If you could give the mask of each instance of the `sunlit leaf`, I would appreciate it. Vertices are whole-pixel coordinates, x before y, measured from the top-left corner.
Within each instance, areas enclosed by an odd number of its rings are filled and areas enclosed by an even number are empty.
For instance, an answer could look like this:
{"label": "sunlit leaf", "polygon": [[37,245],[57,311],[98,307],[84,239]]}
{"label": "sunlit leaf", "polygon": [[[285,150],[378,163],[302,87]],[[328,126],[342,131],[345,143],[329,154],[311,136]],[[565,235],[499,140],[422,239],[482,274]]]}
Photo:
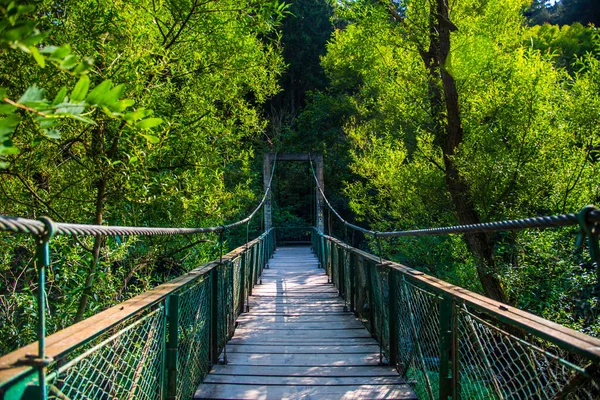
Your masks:
{"label": "sunlit leaf", "polygon": [[90,78],[86,75],[82,75],[77,83],[73,89],[71,93],[71,100],[74,102],[78,102],[83,101],[86,97],[89,89],[90,83]]}
{"label": "sunlit leaf", "polygon": [[160,118],[148,118],[143,120],[136,123],[135,126],[136,128],[144,130],[153,128],[161,124],[164,121]]}

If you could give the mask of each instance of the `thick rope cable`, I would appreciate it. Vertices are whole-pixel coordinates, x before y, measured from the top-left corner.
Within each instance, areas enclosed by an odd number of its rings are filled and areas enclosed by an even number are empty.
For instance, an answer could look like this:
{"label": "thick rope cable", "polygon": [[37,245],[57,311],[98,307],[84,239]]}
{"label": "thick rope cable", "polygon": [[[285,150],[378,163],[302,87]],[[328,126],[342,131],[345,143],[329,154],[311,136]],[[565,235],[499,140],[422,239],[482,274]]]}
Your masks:
{"label": "thick rope cable", "polygon": [[[361,232],[377,237],[396,237],[423,236],[470,233],[492,232],[538,228],[548,228],[580,225],[580,218],[577,214],[573,213],[550,216],[533,217],[514,220],[509,220],[493,222],[424,229],[380,232],[367,229],[350,223],[340,216],[330,203],[320,185],[313,167],[312,159],[310,161],[311,169],[316,185],[328,207],[332,212],[344,225]],[[586,212],[586,221],[590,224],[600,224],[600,210],[589,206],[583,209],[582,212]]]}
{"label": "thick rope cable", "polygon": [[[269,194],[276,166],[276,157],[275,157],[268,185],[264,192],[262,199],[256,208],[244,219],[230,224],[210,227],[188,228],[149,227],[114,226],[65,223],[54,222],[56,229],[55,235],[69,235],[74,236],[97,235],[109,236],[126,235],[143,235],[147,236],[158,235],[189,235],[216,232],[221,232],[249,222],[264,205]],[[0,215],[0,231],[4,231],[37,235],[42,235],[45,230],[45,224],[38,220]]]}

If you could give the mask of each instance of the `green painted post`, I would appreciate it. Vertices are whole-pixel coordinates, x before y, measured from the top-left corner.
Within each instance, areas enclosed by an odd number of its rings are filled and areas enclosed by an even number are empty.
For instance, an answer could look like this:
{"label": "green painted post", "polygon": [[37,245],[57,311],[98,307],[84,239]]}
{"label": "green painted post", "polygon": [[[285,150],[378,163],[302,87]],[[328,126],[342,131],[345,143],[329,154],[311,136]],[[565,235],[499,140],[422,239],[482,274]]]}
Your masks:
{"label": "green painted post", "polygon": [[167,400],[177,399],[177,369],[179,329],[179,295],[175,294],[168,297],[167,302],[167,316],[169,328],[168,329],[168,337],[166,355],[167,383]]}
{"label": "green painted post", "polygon": [[210,280],[211,284],[210,299],[210,352],[209,350],[211,364],[216,366],[218,359],[218,269],[220,265],[213,267],[210,271]]}
{"label": "green painted post", "polygon": [[453,354],[452,350],[453,336],[452,322],[453,316],[453,301],[451,297],[444,295],[440,300],[440,314],[439,351],[440,359],[439,382],[439,399],[442,400],[452,398],[453,389],[452,378],[450,375],[450,364]]}
{"label": "green painted post", "polygon": [[239,306],[239,310],[236,310],[238,315],[244,312],[245,295],[246,277],[246,250],[240,256],[240,281],[241,279],[240,285]]}
{"label": "green painted post", "polygon": [[48,396],[46,384],[46,367],[52,361],[46,358],[45,349],[46,323],[45,317],[46,311],[46,305],[45,301],[46,297],[45,287],[46,281],[46,270],[50,265],[50,251],[49,242],[55,232],[55,226],[51,219],[43,217],[39,219],[44,225],[44,230],[42,234],[37,237],[36,244],[38,276],[38,293],[37,297],[38,309],[38,328],[37,332],[38,342],[38,359],[34,361],[38,369],[39,398],[45,400]]}
{"label": "green painted post", "polygon": [[376,330],[374,314],[375,310],[374,309],[375,302],[373,296],[372,272],[372,268],[376,268],[375,264],[367,262],[363,259],[363,268],[367,267],[366,268],[366,281],[368,294],[369,314],[369,329],[371,336],[375,338],[376,334],[375,330]]}
{"label": "green painted post", "polygon": [[390,365],[396,367],[398,362],[398,337],[397,304],[397,300],[396,296],[397,290],[397,272],[393,269],[390,268],[388,275],[388,318],[389,356]]}
{"label": "green painted post", "polygon": [[331,259],[330,266],[330,280],[334,287],[336,286],[336,280],[337,276],[335,276],[335,271],[334,264],[337,265],[337,259],[336,255],[337,251],[336,250],[336,246],[332,243],[330,241],[330,252],[329,250],[330,256],[330,261]]}
{"label": "green painted post", "polygon": [[252,296],[253,283],[254,267],[253,258],[254,246],[253,246],[249,248],[247,258],[248,256],[248,266],[249,270],[248,275],[248,296]]}
{"label": "green painted post", "polygon": [[456,400],[460,399],[460,395],[461,389],[460,383],[459,344],[458,321],[458,313],[453,311],[452,316],[452,359],[451,357],[452,365],[452,399]]}
{"label": "green painted post", "polygon": [[325,252],[326,254],[324,241],[325,240],[323,236],[321,234],[320,241],[320,252],[319,256],[320,260],[321,268],[326,268],[326,259]]}
{"label": "green painted post", "polygon": [[347,300],[346,296],[345,283],[345,257],[344,248],[340,247],[338,249],[338,261],[339,283],[339,295]]}
{"label": "green painted post", "polygon": [[350,311],[355,313],[355,302],[356,280],[355,266],[356,260],[356,255],[352,250],[350,253],[350,264],[349,268],[350,276]]}

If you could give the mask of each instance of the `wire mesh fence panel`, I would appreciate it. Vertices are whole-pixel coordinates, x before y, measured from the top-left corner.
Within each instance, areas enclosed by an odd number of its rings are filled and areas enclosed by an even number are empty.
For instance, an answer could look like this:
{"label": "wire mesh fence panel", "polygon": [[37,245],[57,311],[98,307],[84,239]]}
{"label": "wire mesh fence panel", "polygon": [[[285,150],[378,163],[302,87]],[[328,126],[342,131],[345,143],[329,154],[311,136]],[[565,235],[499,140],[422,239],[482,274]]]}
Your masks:
{"label": "wire mesh fence panel", "polygon": [[345,249],[342,250],[343,256],[343,260],[344,280],[343,284],[344,286],[343,291],[346,304],[350,304],[351,300],[350,298],[351,294],[351,281],[352,277],[350,269],[351,269],[351,254]]}
{"label": "wire mesh fence panel", "polygon": [[233,291],[232,284],[233,272],[232,263],[226,262],[218,267],[218,331],[217,329],[218,335],[218,347],[217,351],[220,353],[224,347],[228,339],[230,330],[233,326],[233,310],[232,306],[233,302]]}
{"label": "wire mesh fence panel", "polygon": [[232,291],[233,299],[232,318],[235,320],[239,316],[240,304],[240,297],[242,285],[241,264],[242,266],[241,256],[232,261],[232,276],[233,286]]}
{"label": "wire mesh fence panel", "polygon": [[70,354],[68,358],[58,360],[49,370],[53,371],[48,375],[49,399],[145,399],[161,399],[163,391],[164,342],[165,314],[162,304],[153,309],[142,312],[128,319]]}
{"label": "wire mesh fence panel", "polygon": [[375,263],[369,263],[370,273],[370,288],[372,296],[371,307],[373,325],[373,329],[369,332],[376,337],[386,356],[389,357],[389,336],[388,297],[388,271]]}
{"label": "wire mesh fence panel", "polygon": [[331,246],[331,275],[330,275],[332,282],[336,288],[340,289],[339,280],[339,263],[338,250],[337,245],[333,244]]}
{"label": "wire mesh fence panel", "polygon": [[399,336],[402,340],[398,343],[399,353],[399,369],[402,375],[412,382],[417,396],[422,399],[430,398],[431,399],[438,398],[439,388],[440,355],[439,350],[439,298],[434,294],[412,284],[405,279],[400,279],[397,286],[397,312]]}
{"label": "wire mesh fence panel", "polygon": [[208,373],[209,369],[210,325],[210,283],[208,277],[204,276],[199,280],[185,288],[179,295],[178,314],[179,314],[178,325],[177,368],[177,398],[190,399],[197,386]]}
{"label": "wire mesh fence panel", "polygon": [[386,355],[411,385],[420,399],[450,398],[475,399],[600,399],[600,365],[595,361],[600,344],[593,338],[548,322],[519,310],[508,311],[501,303],[494,305],[464,289],[448,286],[420,272],[392,262],[381,264],[378,258],[345,246],[334,238],[314,235],[313,244],[328,274],[362,322],[379,342]]}
{"label": "wire mesh fence panel", "polygon": [[506,327],[496,326],[500,323],[487,321],[466,309],[457,307],[460,381],[460,395],[464,398],[493,399],[552,399],[556,398],[593,399],[600,398],[600,389],[599,382],[587,377],[582,371],[586,363],[571,356],[570,362],[560,356],[561,351],[549,343],[538,338],[522,338],[507,332]]}
{"label": "wire mesh fence panel", "polygon": [[355,265],[355,291],[356,297],[355,310],[358,316],[364,325],[371,329],[371,301],[368,288],[369,284],[368,269],[369,267],[367,262],[365,262],[364,258],[360,256],[356,258]]}

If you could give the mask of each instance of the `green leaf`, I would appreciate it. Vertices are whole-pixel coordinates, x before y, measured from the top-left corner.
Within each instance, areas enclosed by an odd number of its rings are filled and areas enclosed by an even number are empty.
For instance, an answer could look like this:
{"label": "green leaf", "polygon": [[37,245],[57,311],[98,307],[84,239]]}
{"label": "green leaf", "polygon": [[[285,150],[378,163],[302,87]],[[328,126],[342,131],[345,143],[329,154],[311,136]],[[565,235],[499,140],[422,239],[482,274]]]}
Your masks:
{"label": "green leaf", "polygon": [[124,117],[125,120],[130,122],[134,122],[149,116],[153,114],[152,110],[148,110],[143,108],[138,109],[138,110],[125,114]]}
{"label": "green leaf", "polygon": [[143,138],[144,136],[148,142],[152,144],[156,144],[160,143],[160,139],[156,136],[152,135],[148,135],[142,134]]}
{"label": "green leaf", "polygon": [[4,104],[0,103],[0,114],[10,114],[14,112],[17,108],[14,106],[10,104]]}
{"label": "green leaf", "polygon": [[71,100],[74,102],[79,102],[85,100],[86,96],[87,96],[90,84],[90,78],[86,75],[82,75],[77,83],[71,93]]}
{"label": "green leaf", "polygon": [[9,167],[9,164],[6,162],[0,161],[0,169],[5,169]]}
{"label": "green leaf", "polygon": [[42,48],[42,53],[50,53],[50,57],[55,60],[62,60],[66,57],[71,53],[71,49],[69,45],[65,45],[63,46],[57,47],[53,46],[49,46],[43,49]]}
{"label": "green leaf", "polygon": [[135,104],[135,101],[131,99],[123,99],[125,100],[118,101],[110,104],[110,109],[115,112],[122,112],[127,108]]}
{"label": "green leaf", "polygon": [[32,103],[36,103],[45,101],[44,94],[45,96],[45,90],[40,88],[34,85],[29,87],[26,91],[21,97],[18,101],[18,103],[25,104]]}
{"label": "green leaf", "polygon": [[19,123],[21,119],[18,115],[12,115],[7,117],[3,118],[0,119],[0,140],[2,140],[2,137],[5,137],[12,133]]}
{"label": "green leaf", "polygon": [[43,68],[45,67],[45,58],[41,55],[39,51],[35,46],[31,46],[29,49],[33,57],[40,67]]}
{"label": "green leaf", "polygon": [[57,94],[54,99],[52,103],[52,106],[56,106],[64,101],[67,92],[67,88],[63,86]]}
{"label": "green leaf", "polygon": [[2,154],[5,155],[15,155],[20,153],[19,149],[15,147],[3,147],[1,151]]}
{"label": "green leaf", "polygon": [[125,88],[123,84],[119,84],[109,91],[104,97],[101,104],[110,108],[111,110],[118,111],[119,106],[118,101],[119,103],[119,98],[122,94]]}
{"label": "green leaf", "polygon": [[41,128],[47,128],[52,127],[55,123],[56,120],[53,118],[47,118],[41,117],[38,119],[38,123],[39,123]]}
{"label": "green leaf", "polygon": [[87,96],[86,100],[89,104],[98,105],[103,104],[104,97],[108,94],[112,85],[112,80],[105,80],[93,89]]}
{"label": "green leaf", "polygon": [[136,123],[135,126],[138,129],[146,130],[158,126],[164,121],[160,118],[147,118]]}
{"label": "green leaf", "polygon": [[34,12],[36,8],[34,5],[19,5],[17,8],[17,13],[21,15],[26,14],[28,14]]}
{"label": "green leaf", "polygon": [[78,64],[78,60],[76,56],[71,54],[67,56],[66,56],[62,62],[60,64],[60,68],[68,70],[73,68],[74,67]]}
{"label": "green leaf", "polygon": [[44,130],[44,135],[49,138],[52,139],[60,139],[61,137],[61,135],[59,131],[55,129],[51,129],[53,130]]}
{"label": "green leaf", "polygon": [[73,116],[82,114],[85,110],[85,102],[81,101],[83,102],[75,103],[69,102],[56,105],[55,115],[57,114]]}

